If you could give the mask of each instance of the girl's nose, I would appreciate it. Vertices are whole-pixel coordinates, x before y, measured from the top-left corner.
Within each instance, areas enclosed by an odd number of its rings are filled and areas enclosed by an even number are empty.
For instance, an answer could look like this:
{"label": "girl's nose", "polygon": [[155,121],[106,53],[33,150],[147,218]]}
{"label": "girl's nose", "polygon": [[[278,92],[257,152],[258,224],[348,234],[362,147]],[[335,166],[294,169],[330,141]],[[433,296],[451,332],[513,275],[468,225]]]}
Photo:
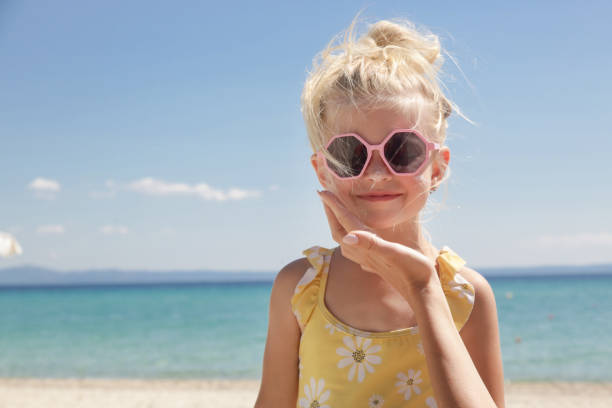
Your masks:
{"label": "girl's nose", "polygon": [[387,166],[384,162],[378,151],[374,151],[370,160],[364,172],[363,176],[372,181],[377,181],[386,179],[390,179],[393,175]]}

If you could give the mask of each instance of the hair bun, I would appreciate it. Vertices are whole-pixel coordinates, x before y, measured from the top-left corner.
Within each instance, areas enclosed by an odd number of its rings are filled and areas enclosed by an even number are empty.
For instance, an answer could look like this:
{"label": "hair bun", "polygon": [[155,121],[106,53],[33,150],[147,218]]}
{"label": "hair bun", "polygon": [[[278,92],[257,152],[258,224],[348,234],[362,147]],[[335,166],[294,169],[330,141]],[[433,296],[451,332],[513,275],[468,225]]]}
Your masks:
{"label": "hair bun", "polygon": [[432,34],[424,35],[418,32],[411,23],[407,22],[403,26],[386,20],[378,22],[371,26],[367,36],[373,40],[377,46],[383,48],[389,46],[394,46],[417,51],[432,65],[440,57],[440,44],[437,36]]}
{"label": "hair bun", "polygon": [[453,112],[472,123],[444,93],[440,76],[446,53],[442,48],[438,36],[427,29],[404,19],[378,21],[367,26],[365,34],[357,29],[358,15],[345,31],[335,36],[313,60],[313,66],[305,82],[301,97],[301,108],[313,151],[323,151],[331,163],[342,169],[346,166],[334,159],[325,148],[326,141],[341,128],[338,118],[352,109],[359,111],[375,108],[386,108],[398,111],[415,127],[420,126],[430,139],[442,145],[446,137],[447,119]]}

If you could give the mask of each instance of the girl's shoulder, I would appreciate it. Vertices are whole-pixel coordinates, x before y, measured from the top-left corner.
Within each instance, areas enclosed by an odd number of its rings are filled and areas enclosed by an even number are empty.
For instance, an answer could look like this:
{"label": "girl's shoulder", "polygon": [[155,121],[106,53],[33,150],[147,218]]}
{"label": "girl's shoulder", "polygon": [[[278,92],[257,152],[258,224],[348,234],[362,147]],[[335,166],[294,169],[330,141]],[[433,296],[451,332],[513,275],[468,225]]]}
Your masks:
{"label": "girl's shoulder", "polygon": [[293,298],[299,288],[310,281],[310,275],[317,275],[322,271],[325,261],[325,256],[331,254],[334,250],[318,246],[314,246],[307,249],[301,253],[306,256],[294,260],[284,266],[277,274],[274,280],[274,286],[278,291],[282,291],[288,299]]}
{"label": "girl's shoulder", "polygon": [[319,246],[313,246],[301,252],[305,257],[297,259],[289,264],[281,271],[285,276],[286,285],[284,290],[289,299],[290,306],[293,313],[300,328],[302,331],[310,319],[316,306],[319,296],[320,289],[332,254],[334,250]]}
{"label": "girl's shoulder", "polygon": [[310,263],[307,257],[301,257],[303,258],[296,259],[284,266],[277,274],[274,280],[274,286],[283,292],[288,299],[291,299],[294,293],[296,287],[307,271],[310,267]]}
{"label": "girl's shoulder", "polygon": [[478,291],[483,292],[492,291],[492,290],[488,281],[484,276],[475,270],[468,267],[464,266],[457,271],[457,272],[467,280],[473,287],[476,294],[476,298],[478,298]]}
{"label": "girl's shoulder", "polygon": [[497,311],[494,291],[486,278],[474,269],[465,266],[458,270],[458,274],[471,284],[474,292],[473,308],[466,323],[464,329],[460,333],[464,338],[472,333],[476,335],[482,326],[491,326],[493,322],[497,326]]}

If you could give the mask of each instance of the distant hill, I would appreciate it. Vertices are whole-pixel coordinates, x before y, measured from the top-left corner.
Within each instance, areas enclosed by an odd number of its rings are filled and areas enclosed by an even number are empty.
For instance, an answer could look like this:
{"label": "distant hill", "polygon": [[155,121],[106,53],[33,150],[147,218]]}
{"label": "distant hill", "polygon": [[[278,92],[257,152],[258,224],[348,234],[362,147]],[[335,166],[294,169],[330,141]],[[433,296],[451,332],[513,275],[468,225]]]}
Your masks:
{"label": "distant hill", "polygon": [[[183,283],[260,282],[272,282],[277,272],[262,271],[258,272],[222,271],[161,271],[102,269],[64,272],[35,266],[27,266],[13,267],[0,269],[0,286],[49,286],[111,284],[144,284]],[[506,268],[474,268],[487,278],[506,277],[566,276],[571,275],[579,276],[594,275],[612,275],[612,264],[598,264],[600,265],[568,266],[510,267]]]}
{"label": "distant hill", "polygon": [[232,272],[226,271],[222,272],[214,271],[159,271],[103,269],[63,272],[35,266],[22,266],[0,269],[0,286],[34,286],[67,285],[112,284],[140,284],[173,283],[222,282],[255,282],[259,281],[272,282],[277,272]]}

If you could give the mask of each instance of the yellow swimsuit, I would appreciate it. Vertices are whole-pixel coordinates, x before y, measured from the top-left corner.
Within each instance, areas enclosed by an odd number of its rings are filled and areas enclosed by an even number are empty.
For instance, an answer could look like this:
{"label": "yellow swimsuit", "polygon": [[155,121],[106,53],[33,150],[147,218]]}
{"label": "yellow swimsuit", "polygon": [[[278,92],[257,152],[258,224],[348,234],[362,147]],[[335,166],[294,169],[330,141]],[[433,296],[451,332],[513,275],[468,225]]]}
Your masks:
{"label": "yellow swimsuit", "polygon": [[[370,332],[353,328],[338,320],[326,307],[324,298],[329,265],[333,250],[317,246],[302,251],[312,265],[306,272],[296,287],[291,302],[292,308],[302,332],[299,349],[299,389],[297,407],[306,408],[381,408],[417,407],[432,408],[436,405],[417,326],[385,332]],[[441,249],[437,258],[440,280],[457,329],[461,329],[470,315],[474,301],[474,287],[457,272],[466,262],[447,246]]]}

